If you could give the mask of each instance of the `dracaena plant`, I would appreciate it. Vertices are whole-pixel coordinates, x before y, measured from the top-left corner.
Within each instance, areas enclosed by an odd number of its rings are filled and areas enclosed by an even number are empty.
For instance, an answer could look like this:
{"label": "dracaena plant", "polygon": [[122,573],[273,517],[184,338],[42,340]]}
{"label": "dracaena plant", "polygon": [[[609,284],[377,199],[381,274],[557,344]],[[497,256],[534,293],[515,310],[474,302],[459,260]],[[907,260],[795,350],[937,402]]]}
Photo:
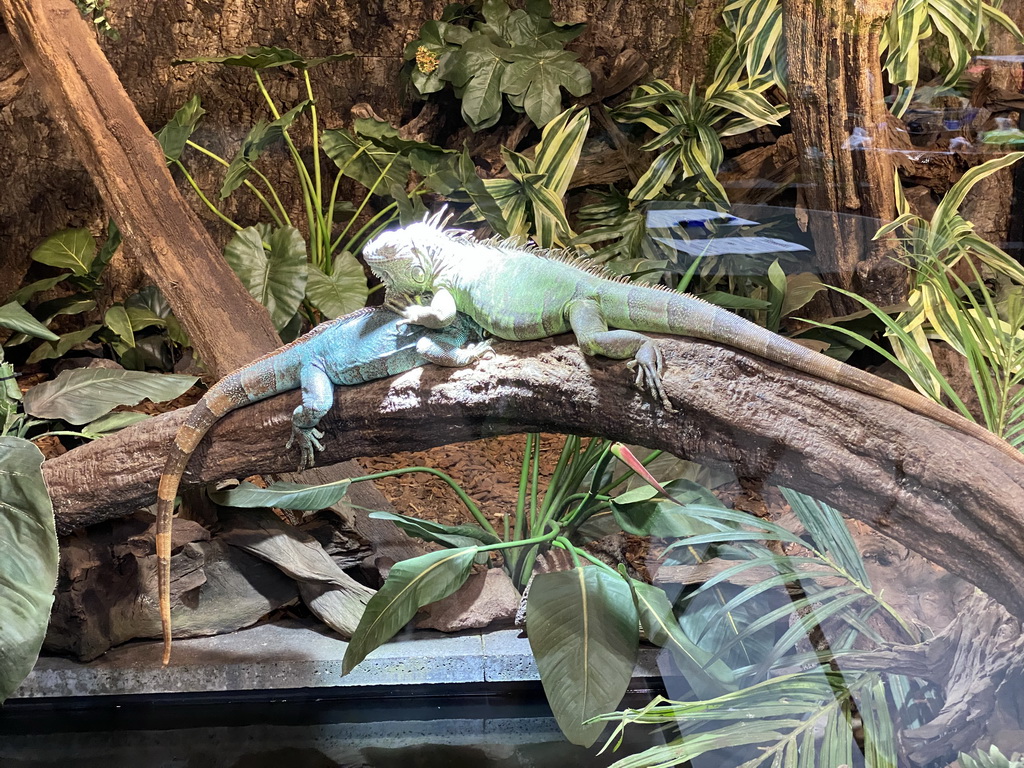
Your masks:
{"label": "dracaena plant", "polygon": [[1018,446],[1024,441],[1024,398],[1020,386],[1024,372],[1024,269],[1001,249],[980,237],[957,210],[970,190],[976,183],[1024,157],[1022,152],[1001,156],[969,170],[946,194],[928,221],[910,212],[897,177],[896,186],[900,217],[879,229],[876,238],[902,232],[901,241],[915,280],[905,310],[893,316],[861,297],[848,293],[866,306],[884,325],[892,353],[853,331],[829,326],[879,351],[904,371],[921,393],[940,402],[947,400],[969,420],[974,417],[937,365],[929,342],[941,339],[965,358],[986,427]]}
{"label": "dracaena plant", "polygon": [[500,120],[505,102],[516,112],[523,112],[539,127],[546,125],[561,112],[562,88],[578,98],[591,90],[591,75],[564,46],[582,32],[584,24],[560,24],[552,20],[550,0],[529,0],[523,9],[511,9],[505,0],[484,0],[480,2],[448,5],[440,20],[430,20],[421,28],[419,38],[410,42],[405,49],[405,59],[410,62],[411,81],[423,96],[440,91],[450,83],[461,102],[461,115],[474,132],[491,127]]}
{"label": "dracaena plant", "polygon": [[636,201],[653,199],[661,195],[671,184],[692,179],[704,198],[724,204],[728,202],[727,194],[716,176],[724,157],[721,138],[746,132],[763,125],[778,125],[781,118],[788,114],[788,107],[772,105],[762,94],[774,84],[769,76],[761,75],[744,84],[735,80],[732,64],[739,59],[734,55],[720,63],[715,79],[707,88],[699,90],[694,82],[685,94],[676,90],[660,79],[636,88],[631,99],[613,110],[612,115],[618,122],[642,124],[652,131],[656,136],[641,146],[641,150],[658,153],[647,170],[629,193],[630,199]]}

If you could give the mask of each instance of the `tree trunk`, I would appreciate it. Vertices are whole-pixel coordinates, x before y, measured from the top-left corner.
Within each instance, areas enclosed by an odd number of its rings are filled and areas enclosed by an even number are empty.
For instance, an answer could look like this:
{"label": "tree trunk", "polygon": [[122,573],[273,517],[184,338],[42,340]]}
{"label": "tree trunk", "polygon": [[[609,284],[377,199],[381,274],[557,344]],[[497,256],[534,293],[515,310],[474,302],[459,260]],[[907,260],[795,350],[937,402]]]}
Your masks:
{"label": "tree trunk", "polygon": [[[679,411],[667,414],[633,388],[631,375],[622,362],[584,358],[572,340],[560,339],[497,346],[497,359],[456,371],[429,366],[387,381],[336,389],[335,407],[322,426],[331,438],[318,461],[330,463],[346,458],[421,449],[490,435],[534,431],[595,435],[666,450],[693,461],[731,464],[739,476],[773,482],[810,494],[859,519],[988,592],[1018,617],[1024,617],[1024,583],[1014,577],[1024,566],[1024,466],[988,445],[886,402],[813,379],[755,357],[697,341],[666,339],[665,389]],[[153,500],[165,451],[186,411],[166,414],[45,462],[44,471],[62,530],[119,516]],[[185,481],[194,483],[290,468],[297,457],[281,450],[290,433],[290,415],[299,395],[293,393],[237,411],[211,430],[209,442],[199,448]]]}
{"label": "tree trunk", "polygon": [[[817,269],[826,283],[852,290],[884,307],[904,299],[908,281],[905,268],[892,259],[895,241],[891,238],[873,243],[871,238],[880,224],[895,217],[894,167],[891,152],[891,121],[883,96],[878,44],[882,20],[891,11],[891,0],[823,0],[783,0],[784,20],[789,66],[789,89],[793,128],[802,182],[801,193],[815,245]],[[860,309],[860,305],[834,292],[820,299],[814,311],[841,316]],[[860,148],[851,149],[850,140],[856,128],[859,135]]]}

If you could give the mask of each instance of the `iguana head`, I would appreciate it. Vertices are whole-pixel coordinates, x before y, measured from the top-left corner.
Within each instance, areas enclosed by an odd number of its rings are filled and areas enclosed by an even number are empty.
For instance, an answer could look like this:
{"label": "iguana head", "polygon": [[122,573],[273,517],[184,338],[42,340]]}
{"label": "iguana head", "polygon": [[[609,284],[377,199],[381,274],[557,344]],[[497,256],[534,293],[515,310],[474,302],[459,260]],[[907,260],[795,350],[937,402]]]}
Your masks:
{"label": "iguana head", "polygon": [[363,256],[370,269],[392,293],[420,294],[432,291],[434,278],[437,274],[436,254],[442,253],[448,239],[443,230],[429,221],[412,223],[399,229],[384,232],[371,240],[363,247]]}

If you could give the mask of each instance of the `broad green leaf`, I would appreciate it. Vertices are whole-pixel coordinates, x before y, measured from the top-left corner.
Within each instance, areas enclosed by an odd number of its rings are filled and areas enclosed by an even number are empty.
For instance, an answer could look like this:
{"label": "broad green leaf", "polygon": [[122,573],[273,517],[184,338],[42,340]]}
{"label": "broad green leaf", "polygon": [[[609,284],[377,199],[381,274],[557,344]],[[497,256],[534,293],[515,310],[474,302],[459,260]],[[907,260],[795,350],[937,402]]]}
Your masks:
{"label": "broad green leaf", "polygon": [[624,530],[635,535],[648,535],[660,538],[680,538],[719,530],[687,515],[686,505],[696,504],[708,506],[722,506],[717,498],[707,489],[689,480],[677,479],[667,484],[666,488],[673,498],[667,499],[650,486],[643,486],[622,494],[612,500],[611,505],[615,518]]}
{"label": "broad green leaf", "polygon": [[309,485],[280,481],[273,483],[268,488],[261,488],[247,481],[234,488],[209,493],[210,498],[217,503],[227,507],[248,508],[273,507],[296,510],[320,510],[334,505],[347,494],[351,481],[348,478],[320,485]]}
{"label": "broad green leaf", "polygon": [[639,640],[639,618],[630,587],[621,577],[595,566],[537,575],[533,580],[527,602],[527,623],[529,639],[547,698],[560,728],[571,743],[587,747],[596,741],[603,728],[602,723],[586,723],[592,718],[616,708],[626,692],[636,660]]}
{"label": "broad green leaf", "polygon": [[54,341],[58,341],[60,337],[30,315],[17,301],[13,301],[0,307],[0,326],[38,338]]}
{"label": "broad green leaf", "polygon": [[11,296],[12,300],[24,306],[36,293],[42,292],[48,290],[64,280],[68,279],[69,275],[65,273],[60,275],[35,281],[22,287]]}
{"label": "broad green leaf", "polygon": [[8,436],[0,438],[0,704],[11,695],[33,668],[44,639],[56,584],[58,563],[58,548],[52,506],[41,470],[43,455],[33,444],[23,439]]}
{"label": "broad green leaf", "polygon": [[711,663],[712,654],[697,645],[685,634],[675,616],[667,596],[661,588],[635,580],[630,581],[635,595],[639,618],[648,640],[655,645],[669,649],[676,663],[698,698],[711,698],[736,689],[735,674],[721,659]]}
{"label": "broad green leaf", "polygon": [[120,405],[134,405],[147,398],[155,402],[162,402],[176,398],[185,392],[197,381],[197,377],[171,374],[156,374],[134,371],[103,369],[75,369],[64,371],[56,378],[33,387],[24,395],[24,411],[39,418],[61,419],[72,424],[85,424],[91,422]]}
{"label": "broad green leaf", "polygon": [[356,137],[343,129],[323,131],[322,146],[324,151],[335,163],[343,173],[368,189],[382,193],[394,186],[405,187],[408,181],[410,163],[408,158],[400,154],[383,148],[370,140]]}
{"label": "broad green leaf", "polygon": [[229,66],[236,66],[254,69],[274,68],[289,65],[301,70],[308,69],[323,63],[341,61],[352,58],[354,54],[349,52],[321,57],[307,59],[290,49],[268,46],[246,47],[246,53],[219,57],[198,57],[174,61],[175,64],[188,63],[219,63]]}
{"label": "broad green leaf", "polygon": [[122,339],[129,347],[135,347],[135,339],[131,320],[127,311],[123,305],[113,305],[106,312],[104,318],[104,324]]}
{"label": "broad green leaf", "polygon": [[39,345],[28,357],[27,363],[32,364],[42,360],[59,358],[75,347],[89,340],[94,333],[103,326],[94,324],[74,332],[61,335],[58,342],[46,341]]}
{"label": "broad green leaf", "polygon": [[305,293],[309,301],[329,319],[334,319],[359,309],[365,305],[368,294],[366,278],[363,268],[351,253],[346,251],[335,254],[332,274],[328,277],[315,266],[309,263]]}
{"label": "broad green leaf", "polygon": [[179,109],[168,123],[155,134],[168,161],[174,161],[179,159],[188,141],[205,111],[200,104],[200,98],[197,94]]}
{"label": "broad green leaf", "polygon": [[444,598],[453,593],[464,584],[471,572],[479,547],[474,546],[454,550],[446,549],[395,563],[384,585],[370,600],[357,629],[350,641],[343,662],[343,674],[347,674],[376,648],[389,640],[411,620],[420,607]]}
{"label": "broad green leaf", "polygon": [[219,193],[221,199],[225,199],[240,186],[244,183],[253,168],[255,162],[266,149],[276,142],[283,140],[285,133],[299,115],[313,105],[313,101],[305,100],[270,123],[260,120],[247,134],[229,165]]}
{"label": "broad green leaf", "polygon": [[22,394],[16,380],[16,375],[13,365],[2,361],[2,348],[0,348],[0,437],[13,430],[18,423],[22,421],[22,416],[19,411],[22,398]]}
{"label": "broad green leaf", "polygon": [[438,76],[453,83],[461,99],[462,117],[474,132],[493,126],[500,117],[502,109],[501,88],[502,76],[507,65],[504,58],[511,49],[498,47],[485,35],[474,35],[461,48],[446,55],[439,65]]}
{"label": "broad green leaf", "polygon": [[408,534],[430,542],[441,544],[446,547],[455,548],[470,546],[497,544],[501,541],[478,525],[466,524],[455,526],[445,525],[404,515],[386,512],[371,512],[369,516],[374,519],[389,520]]}
{"label": "broad green leaf", "polygon": [[576,61],[576,54],[563,50],[514,49],[504,57],[511,62],[501,75],[500,90],[512,96],[520,97],[526,113],[537,127],[545,126],[561,112],[561,97],[560,88],[564,87],[570,94],[580,98],[591,90],[591,77],[589,71]]}
{"label": "broad green leaf", "polygon": [[152,417],[148,414],[131,411],[110,413],[97,419],[82,427],[81,432],[94,439],[116,432],[138,422]]}
{"label": "broad green leaf", "polygon": [[77,276],[83,276],[88,274],[97,251],[96,241],[87,228],[64,230],[48,237],[32,251],[31,259],[48,265],[70,270]]}
{"label": "broad green leaf", "polygon": [[[255,227],[248,227],[235,233],[225,249],[225,258],[251,294],[267,308],[278,332],[284,328],[295,314],[305,295],[307,276],[306,245],[298,231],[293,227],[272,228],[266,224]],[[264,249],[264,241],[270,249]]]}

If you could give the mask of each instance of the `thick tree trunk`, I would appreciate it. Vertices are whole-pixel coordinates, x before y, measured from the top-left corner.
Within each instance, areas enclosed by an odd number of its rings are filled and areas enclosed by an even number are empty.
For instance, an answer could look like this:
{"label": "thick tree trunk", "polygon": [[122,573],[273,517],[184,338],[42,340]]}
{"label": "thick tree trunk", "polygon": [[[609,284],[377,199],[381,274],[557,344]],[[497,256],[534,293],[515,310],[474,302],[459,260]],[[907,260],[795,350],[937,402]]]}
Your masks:
{"label": "thick tree trunk", "polygon": [[[222,256],[197,218],[184,203],[173,184],[160,147],[146,127],[76,8],[64,0],[0,0],[0,10],[30,75],[43,94],[55,121],[67,132],[76,153],[97,186],[109,212],[151,278],[167,298],[203,361],[219,377],[277,346],[279,340],[264,308],[250,296]],[[224,328],[244,329],[244,334],[221,333]],[[217,300],[210,301],[211,286],[217,290]]]}
{"label": "thick tree trunk", "polygon": [[[532,431],[592,434],[663,449],[696,461],[730,463],[741,477],[759,478],[806,492],[861,520],[988,592],[1018,617],[1024,617],[1024,583],[1015,577],[1024,567],[1024,467],[989,446],[894,405],[855,393],[728,349],[694,341],[666,340],[666,389],[679,411],[668,415],[632,387],[632,376],[621,362],[584,358],[570,339],[499,345],[496,359],[454,372],[430,366],[387,381],[337,389],[334,409],[324,423],[330,437],[321,462],[423,448],[497,434]],[[153,500],[165,450],[186,413],[178,410],[45,462],[44,471],[63,530],[121,515]],[[211,430],[209,442],[200,448],[185,481],[192,483],[278,470],[294,465],[296,457],[283,451],[297,392],[240,410]]]}
{"label": "thick tree trunk", "polygon": [[[890,0],[859,2],[852,0],[783,0],[784,20],[789,66],[789,89],[793,128],[802,182],[801,193],[815,245],[817,268],[826,283],[854,291],[883,306],[903,300],[907,287],[906,269],[892,259],[894,239],[873,242],[871,238],[881,223],[895,217],[894,169],[891,150],[890,119],[883,96],[878,43],[882,20],[892,8]],[[820,299],[829,304],[815,309],[841,316],[861,307],[837,293]]]}

